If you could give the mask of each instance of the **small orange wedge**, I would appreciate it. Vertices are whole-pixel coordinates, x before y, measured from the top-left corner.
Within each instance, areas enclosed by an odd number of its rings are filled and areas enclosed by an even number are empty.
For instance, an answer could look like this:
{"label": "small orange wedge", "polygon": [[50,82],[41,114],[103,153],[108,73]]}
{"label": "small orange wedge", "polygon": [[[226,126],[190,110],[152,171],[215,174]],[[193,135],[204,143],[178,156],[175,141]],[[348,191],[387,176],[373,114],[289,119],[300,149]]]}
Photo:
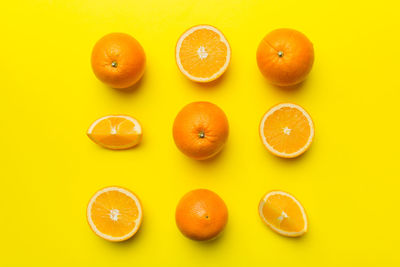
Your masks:
{"label": "small orange wedge", "polygon": [[87,132],[88,137],[96,143],[106,148],[111,149],[117,150],[122,149],[127,149],[135,146],[141,141],[142,135],[142,128],[138,121],[132,117],[125,115],[110,115],[101,118],[92,123]]}
{"label": "small orange wedge", "polygon": [[107,187],[96,192],[89,202],[87,209],[87,220],[91,229],[93,230],[95,234],[104,239],[110,241],[117,242],[126,240],[133,236],[138,230],[142,221],[142,206],[137,196],[132,192],[126,189],[119,187]]}
{"label": "small orange wedge", "polygon": [[274,155],[285,158],[294,158],[304,153],[308,149],[312,142],[314,135],[314,127],[313,122],[309,114],[301,107],[295,104],[289,103],[283,103],[275,106],[265,113],[260,123],[259,131],[261,139],[265,147]]}
{"label": "small orange wedge", "polygon": [[189,79],[196,82],[209,82],[214,80],[221,76],[226,70],[230,62],[231,54],[231,50],[228,42],[222,33],[214,27],[209,25],[199,25],[191,28],[184,32],[178,40],[176,47],[176,62],[180,71]]}
{"label": "small orange wedge", "polygon": [[300,236],[306,233],[308,229],[308,223],[305,211],[300,202],[291,195],[282,191],[270,191],[261,200],[259,204],[259,214],[261,218],[271,229],[279,234],[290,237],[295,237]]}

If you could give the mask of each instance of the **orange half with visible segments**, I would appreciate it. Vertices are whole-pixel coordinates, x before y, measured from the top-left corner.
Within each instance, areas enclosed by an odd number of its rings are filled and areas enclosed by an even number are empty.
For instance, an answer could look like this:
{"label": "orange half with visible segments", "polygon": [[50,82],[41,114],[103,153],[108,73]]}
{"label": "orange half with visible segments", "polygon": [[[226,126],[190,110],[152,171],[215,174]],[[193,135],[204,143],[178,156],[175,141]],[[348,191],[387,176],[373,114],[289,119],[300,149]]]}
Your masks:
{"label": "orange half with visible segments", "polygon": [[138,230],[141,224],[143,215],[140,201],[134,193],[124,188],[113,186],[115,187],[107,187],[96,192],[89,202],[87,209],[87,220],[90,227],[96,235],[106,240],[116,242],[127,240],[133,236]]}
{"label": "orange half with visible segments", "polygon": [[294,158],[304,153],[310,146],[313,140],[314,134],[314,124],[309,114],[301,107],[295,104],[289,103],[283,103],[275,106],[265,113],[260,123],[259,130],[261,139],[265,147],[274,155],[285,158]]}
{"label": "orange half with visible segments", "polygon": [[189,79],[196,82],[209,82],[214,80],[221,76],[226,70],[230,62],[231,54],[231,50],[228,42],[224,35],[219,30],[212,26],[208,25],[199,25],[191,28],[184,32],[178,40],[176,47],[176,62],[180,71]]}

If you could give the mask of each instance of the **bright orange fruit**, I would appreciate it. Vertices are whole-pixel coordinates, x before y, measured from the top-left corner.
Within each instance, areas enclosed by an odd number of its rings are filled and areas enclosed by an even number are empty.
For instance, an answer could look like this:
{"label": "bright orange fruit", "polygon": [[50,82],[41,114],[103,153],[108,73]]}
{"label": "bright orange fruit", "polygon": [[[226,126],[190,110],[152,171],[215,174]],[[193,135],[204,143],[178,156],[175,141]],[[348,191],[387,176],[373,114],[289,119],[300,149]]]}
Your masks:
{"label": "bright orange fruit", "polygon": [[307,150],[311,144],[314,136],[314,127],[313,122],[309,114],[300,106],[290,103],[283,103],[275,106],[265,113],[260,123],[259,131],[261,139],[266,148],[272,153],[277,156],[287,158],[293,158],[299,156]]}
{"label": "bright orange fruit", "polygon": [[175,119],[173,126],[173,137],[176,145],[185,155],[198,160],[204,160],[212,157],[221,151],[228,137],[229,127],[227,118],[224,112],[216,105],[208,102],[194,102],[185,106],[178,114]]}
{"label": "bright orange fruit", "polygon": [[179,39],[176,46],[176,62],[180,71],[189,79],[196,82],[209,82],[214,80],[221,76],[226,70],[230,62],[231,54],[231,50],[228,42],[222,33],[214,27],[209,25],[199,25],[191,28],[184,32]]}
{"label": "bright orange fruit", "polygon": [[106,240],[115,242],[127,240],[134,235],[138,230],[141,224],[143,215],[141,203],[136,195],[132,192],[126,189],[119,187],[107,187],[96,192],[89,202],[87,209],[87,220],[89,225],[96,235]]}
{"label": "bright orange fruit", "polygon": [[114,88],[126,88],[130,87],[140,80],[144,73],[146,59],[144,50],[138,41],[128,34],[122,33],[111,33],[101,38],[94,46],[91,57],[91,63],[94,73],[99,80],[108,85]]}
{"label": "bright orange fruit", "polygon": [[266,35],[259,45],[257,52],[257,60],[258,66],[263,75],[273,84],[280,86],[291,86],[299,83],[305,80],[312,68],[314,60],[314,52],[313,45],[305,35],[298,31],[290,29],[277,29]]}
{"label": "bright orange fruit", "polygon": [[259,214],[262,220],[274,231],[284,236],[293,237],[300,236],[306,233],[308,229],[308,223],[305,211],[300,202],[291,195],[282,191],[270,191],[261,200],[259,204]]}
{"label": "bright orange fruit", "polygon": [[202,241],[213,239],[219,235],[226,225],[228,217],[228,210],[223,200],[215,193],[206,189],[199,189],[188,192],[186,195],[184,195],[178,204],[176,210],[176,222],[179,229],[185,236],[193,240]]}
{"label": "bright orange fruit", "polygon": [[88,137],[96,143],[106,148],[117,150],[122,149],[127,149],[135,146],[141,141],[142,135],[142,128],[138,121],[132,117],[125,115],[111,115],[100,118],[91,124],[87,132]]}

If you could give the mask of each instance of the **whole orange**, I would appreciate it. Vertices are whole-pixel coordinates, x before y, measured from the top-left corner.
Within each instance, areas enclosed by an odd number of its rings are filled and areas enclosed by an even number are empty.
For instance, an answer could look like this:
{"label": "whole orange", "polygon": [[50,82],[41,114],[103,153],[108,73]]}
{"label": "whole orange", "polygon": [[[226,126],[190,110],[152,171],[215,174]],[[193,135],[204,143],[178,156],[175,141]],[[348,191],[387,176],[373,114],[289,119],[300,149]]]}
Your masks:
{"label": "whole orange", "polygon": [[274,85],[283,86],[290,86],[295,85],[305,80],[312,68],[314,60],[314,52],[313,45],[305,35],[298,31],[291,29],[277,29],[267,34],[258,46],[257,55],[257,60],[258,66],[263,75]]}
{"label": "whole orange", "polygon": [[212,157],[221,151],[227,139],[229,131],[229,127],[227,118],[224,112],[216,105],[208,102],[194,102],[185,106],[178,114],[175,119],[173,126],[173,137],[176,145],[185,155],[198,160],[204,160]]}
{"label": "whole orange", "polygon": [[185,236],[193,240],[202,241],[209,240],[217,237],[225,227],[228,217],[228,210],[223,200],[215,193],[206,189],[199,189],[188,192],[186,195],[184,195],[178,204],[176,210],[176,222],[179,229]]}
{"label": "whole orange", "polygon": [[115,88],[127,88],[135,84],[142,76],[144,72],[146,59],[144,51],[142,47],[136,39],[129,35],[124,33],[111,33],[101,38],[95,45],[92,51],[91,59],[91,63],[94,73],[99,80],[108,85]]}

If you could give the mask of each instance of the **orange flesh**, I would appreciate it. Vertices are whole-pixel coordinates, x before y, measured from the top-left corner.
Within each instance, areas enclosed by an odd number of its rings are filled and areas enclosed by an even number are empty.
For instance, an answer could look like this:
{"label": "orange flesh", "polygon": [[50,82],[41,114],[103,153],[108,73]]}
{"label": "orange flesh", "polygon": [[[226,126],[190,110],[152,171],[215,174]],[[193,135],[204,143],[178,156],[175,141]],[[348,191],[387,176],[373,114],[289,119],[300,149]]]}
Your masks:
{"label": "orange flesh", "polygon": [[[266,119],[265,122],[263,132],[266,139],[269,144],[276,150],[280,152],[290,154],[298,151],[305,146],[310,136],[311,132],[309,122],[302,112],[297,109],[289,107],[284,107],[278,110],[277,110]],[[286,134],[284,129],[290,129],[290,134]]]}
{"label": "orange flesh", "polygon": [[183,40],[179,53],[179,57],[182,65],[185,70],[194,77],[205,78],[210,77],[219,71],[224,65],[227,59],[227,48],[226,44],[220,41],[220,36],[212,30],[206,29],[199,29],[189,35]]}
{"label": "orange flesh", "polygon": [[90,137],[96,142],[107,147],[117,148],[126,146],[130,144],[136,144],[140,138],[140,134],[135,131],[135,124],[131,121],[127,119],[120,117],[109,117],[109,118],[99,121],[92,131]]}
{"label": "orange flesh", "polygon": [[[304,228],[305,224],[301,210],[297,203],[293,201],[290,197],[283,195],[270,195],[263,207],[262,211],[263,215],[266,220],[277,228],[287,232],[301,232]],[[283,211],[287,216],[281,216]]]}
{"label": "orange flesh", "polygon": [[[137,220],[139,215],[137,207],[135,201],[123,193],[116,191],[108,191],[98,196],[93,204],[91,212],[92,220],[94,224],[101,233],[115,237],[121,237],[131,232],[136,225],[135,220]],[[111,211],[118,210],[119,214],[117,215]],[[117,218],[117,220],[113,220],[112,217]]]}

